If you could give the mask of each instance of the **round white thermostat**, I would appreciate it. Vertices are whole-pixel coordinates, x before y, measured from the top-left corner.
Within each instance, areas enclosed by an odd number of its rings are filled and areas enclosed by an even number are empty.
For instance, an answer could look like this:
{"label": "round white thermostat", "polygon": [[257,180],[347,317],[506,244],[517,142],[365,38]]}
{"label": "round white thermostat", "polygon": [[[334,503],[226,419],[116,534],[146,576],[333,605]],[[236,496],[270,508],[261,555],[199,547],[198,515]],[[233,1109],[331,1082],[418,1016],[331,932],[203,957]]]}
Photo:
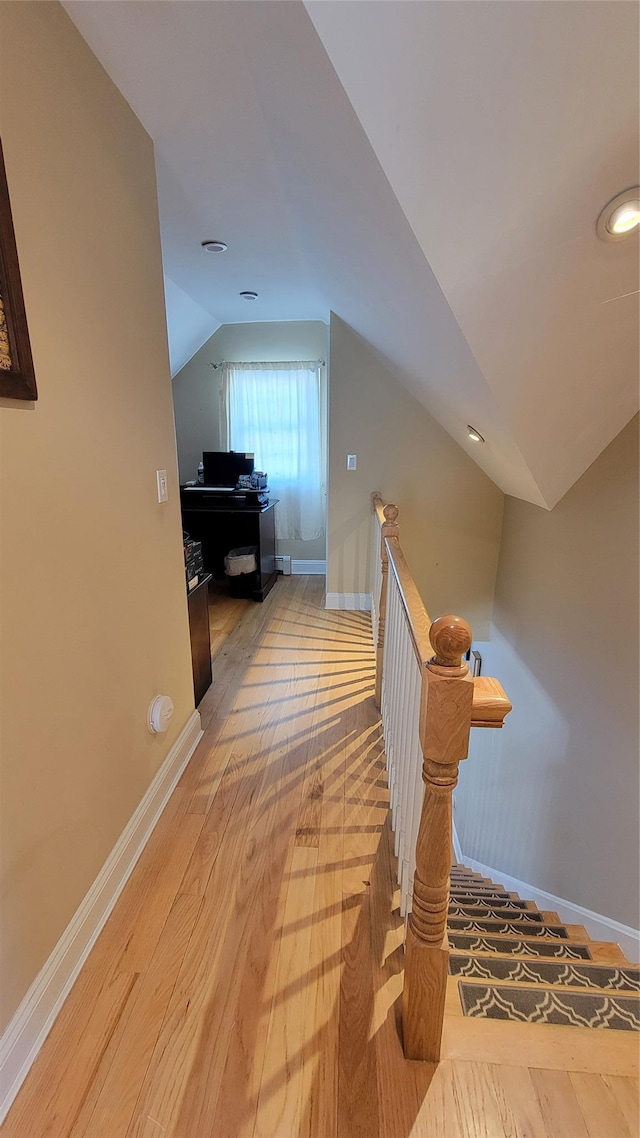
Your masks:
{"label": "round white thermostat", "polygon": [[148,712],[148,728],[153,734],[166,732],[173,713],[173,704],[171,698],[165,695],[157,695],[151,702]]}

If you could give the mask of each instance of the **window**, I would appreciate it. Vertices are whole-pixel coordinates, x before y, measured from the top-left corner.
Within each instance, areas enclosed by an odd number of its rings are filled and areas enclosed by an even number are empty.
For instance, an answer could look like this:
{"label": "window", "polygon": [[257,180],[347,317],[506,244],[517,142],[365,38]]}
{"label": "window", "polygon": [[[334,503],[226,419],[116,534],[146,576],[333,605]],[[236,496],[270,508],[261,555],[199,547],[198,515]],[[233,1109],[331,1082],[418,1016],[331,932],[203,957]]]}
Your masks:
{"label": "window", "polygon": [[324,500],[320,376],[320,365],[316,362],[243,363],[225,364],[223,391],[225,398],[229,449],[254,452],[255,468],[268,473],[270,494],[279,499],[276,515],[276,534],[278,538],[312,540],[324,534]]}

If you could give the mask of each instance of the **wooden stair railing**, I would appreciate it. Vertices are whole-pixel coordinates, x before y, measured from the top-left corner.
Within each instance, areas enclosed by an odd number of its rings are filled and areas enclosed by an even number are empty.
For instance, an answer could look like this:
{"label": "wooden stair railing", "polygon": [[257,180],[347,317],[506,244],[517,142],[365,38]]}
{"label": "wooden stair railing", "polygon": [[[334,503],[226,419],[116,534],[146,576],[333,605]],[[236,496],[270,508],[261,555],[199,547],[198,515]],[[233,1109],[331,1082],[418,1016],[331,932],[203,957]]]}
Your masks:
{"label": "wooden stair railing", "polygon": [[374,608],[376,660],[375,679],[375,705],[380,711],[381,703],[381,691],[388,574],[388,557],[385,539],[398,536],[399,530],[397,523],[398,507],[393,504],[384,505],[380,495],[374,492],[371,497],[372,511],[376,516],[379,528],[374,529],[374,591],[376,595],[376,602]]}
{"label": "wooden stair railing", "polygon": [[376,702],[380,708],[383,698],[385,627],[390,588],[396,588],[410,640],[420,671],[419,735],[424,792],[416,842],[412,905],[406,929],[406,949],[402,1012],[404,1054],[407,1059],[439,1060],[448,970],[447,918],[452,844],[452,793],[457,783],[459,762],[467,757],[471,726],[500,728],[512,706],[497,679],[471,676],[464,657],[473,642],[471,628],[460,616],[447,615],[431,622],[400,548],[397,506],[384,506],[379,495],[371,495],[374,518],[374,544],[379,543],[380,568],[374,575],[374,590],[380,589],[372,604],[377,617],[376,654]]}

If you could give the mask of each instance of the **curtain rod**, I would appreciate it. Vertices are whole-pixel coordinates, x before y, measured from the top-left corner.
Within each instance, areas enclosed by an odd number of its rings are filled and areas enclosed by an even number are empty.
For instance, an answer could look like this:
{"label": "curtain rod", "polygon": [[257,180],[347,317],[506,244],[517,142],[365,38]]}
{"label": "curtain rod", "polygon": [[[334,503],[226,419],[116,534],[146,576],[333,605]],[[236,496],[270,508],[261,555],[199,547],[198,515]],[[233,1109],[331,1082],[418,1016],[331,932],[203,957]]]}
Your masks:
{"label": "curtain rod", "polygon": [[309,360],[263,361],[229,361],[223,360],[218,363],[210,362],[209,365],[212,369],[217,370],[223,367],[233,367],[237,366],[246,367],[253,365],[257,367],[267,367],[290,366],[293,364],[299,364],[316,367],[325,367],[327,363],[323,360],[317,360]]}

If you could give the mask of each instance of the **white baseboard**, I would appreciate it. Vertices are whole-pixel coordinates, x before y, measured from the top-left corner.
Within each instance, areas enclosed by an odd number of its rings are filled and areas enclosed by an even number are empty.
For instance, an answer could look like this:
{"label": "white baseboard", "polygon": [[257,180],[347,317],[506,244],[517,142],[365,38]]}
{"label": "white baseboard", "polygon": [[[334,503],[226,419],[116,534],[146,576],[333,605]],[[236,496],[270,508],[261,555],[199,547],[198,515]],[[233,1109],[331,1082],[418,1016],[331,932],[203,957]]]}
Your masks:
{"label": "white baseboard", "polygon": [[326,575],[326,560],[296,559],[291,559],[291,573],[295,575]]}
{"label": "white baseboard", "polygon": [[326,609],[335,609],[348,610],[367,611],[371,611],[371,594],[367,593],[345,593],[327,592],[325,605]]}
{"label": "white baseboard", "polygon": [[458,859],[471,869],[480,874],[504,885],[507,891],[519,893],[522,898],[532,900],[542,909],[558,912],[561,920],[566,923],[583,925],[592,939],[617,942],[629,960],[634,963],[640,961],[640,931],[582,907],[564,899],[548,893],[509,875],[494,867],[490,867],[459,853]]}
{"label": "white baseboard", "polygon": [[194,711],[176,740],[108,858],[53,951],[21,1003],[0,1040],[0,1123],[2,1122],[53,1024],[57,1015],[143,850],[183,770],[203,734],[199,713]]}

